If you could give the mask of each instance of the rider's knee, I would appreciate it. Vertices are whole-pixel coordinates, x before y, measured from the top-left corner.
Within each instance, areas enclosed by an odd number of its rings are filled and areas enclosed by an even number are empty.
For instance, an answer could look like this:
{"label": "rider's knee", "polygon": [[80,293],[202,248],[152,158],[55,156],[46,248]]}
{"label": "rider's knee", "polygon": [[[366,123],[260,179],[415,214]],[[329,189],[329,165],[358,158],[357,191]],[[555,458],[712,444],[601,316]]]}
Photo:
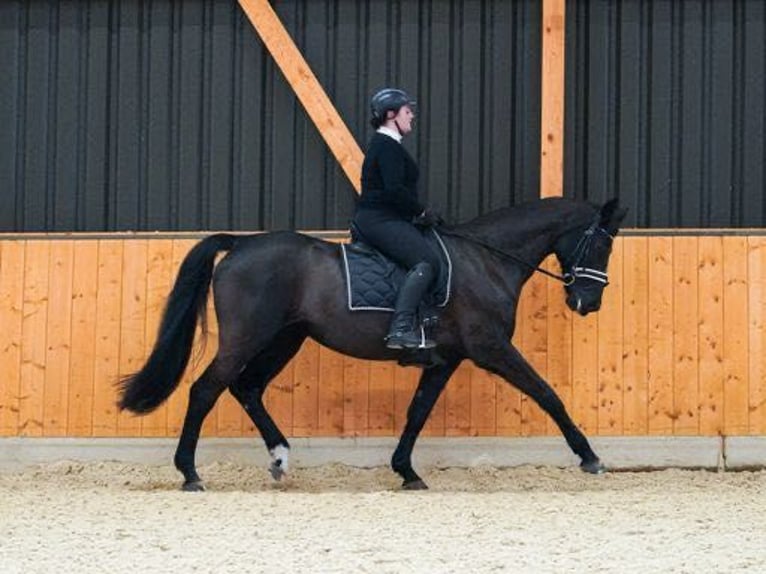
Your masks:
{"label": "rider's knee", "polygon": [[429,281],[433,278],[434,274],[434,268],[432,264],[427,261],[421,261],[412,267],[410,272],[418,275]]}

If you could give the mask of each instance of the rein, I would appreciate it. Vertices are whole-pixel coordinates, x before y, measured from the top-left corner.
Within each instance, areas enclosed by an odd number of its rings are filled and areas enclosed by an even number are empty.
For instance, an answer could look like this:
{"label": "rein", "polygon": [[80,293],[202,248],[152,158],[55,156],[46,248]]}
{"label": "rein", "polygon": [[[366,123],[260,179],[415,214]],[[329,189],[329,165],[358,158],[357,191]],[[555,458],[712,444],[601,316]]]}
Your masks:
{"label": "rein", "polygon": [[444,235],[460,238],[479,246],[500,257],[514,261],[533,271],[540,273],[561,282],[566,286],[572,285],[576,279],[581,277],[599,282],[605,285],[609,284],[607,273],[590,268],[577,265],[588,253],[593,236],[597,231],[611,238],[613,237],[595,221],[584,232],[573,252],[566,260],[574,259],[569,271],[561,275],[549,271],[539,266],[534,265],[514,254],[496,247],[479,238],[453,230],[439,228],[439,232]]}

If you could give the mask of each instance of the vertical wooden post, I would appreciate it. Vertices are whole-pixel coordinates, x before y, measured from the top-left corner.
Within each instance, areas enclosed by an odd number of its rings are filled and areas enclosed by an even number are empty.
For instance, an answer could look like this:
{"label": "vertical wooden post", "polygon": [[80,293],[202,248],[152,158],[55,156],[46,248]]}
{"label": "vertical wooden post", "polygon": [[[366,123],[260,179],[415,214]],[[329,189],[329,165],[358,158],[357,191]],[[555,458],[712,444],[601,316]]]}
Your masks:
{"label": "vertical wooden post", "polygon": [[565,10],[566,0],[543,0],[542,68],[541,113],[541,158],[540,197],[563,196],[564,107],[565,73]]}
{"label": "vertical wooden post", "polygon": [[238,0],[241,6],[313,122],[324,139],[355,189],[359,194],[363,153],[317,79],[273,9],[268,0]]}

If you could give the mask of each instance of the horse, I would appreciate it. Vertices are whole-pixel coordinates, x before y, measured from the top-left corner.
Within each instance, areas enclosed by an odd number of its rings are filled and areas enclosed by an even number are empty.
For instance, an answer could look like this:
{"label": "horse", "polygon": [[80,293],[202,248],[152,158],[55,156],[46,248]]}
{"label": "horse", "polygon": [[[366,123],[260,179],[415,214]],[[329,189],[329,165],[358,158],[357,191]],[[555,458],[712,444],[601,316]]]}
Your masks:
{"label": "horse", "polygon": [[[252,420],[270,453],[270,472],[277,481],[287,471],[290,445],[264,406],[263,395],[269,383],[295,355],[307,337],[342,354],[369,360],[400,360],[402,351],[387,349],[384,342],[390,314],[379,312],[353,312],[348,309],[339,245],[293,231],[276,231],[243,235],[217,233],[204,238],[193,247],[183,261],[163,311],[157,339],[143,368],[118,382],[118,407],[139,414],[149,413],[163,403],[177,387],[188,364],[198,323],[206,335],[206,308],[211,282],[219,333],[218,352],[190,389],[188,407],[173,462],[184,478],[183,491],[205,490],[196,469],[195,454],[202,423],[224,390],[228,389]],[[461,362],[466,359],[500,377],[535,401],[556,423],[571,450],[580,457],[580,469],[597,475],[607,470],[573,421],[555,391],[533,368],[511,342],[522,285],[536,272],[546,273],[562,280],[568,308],[582,316],[598,310],[608,281],[607,268],[613,240],[626,213],[615,198],[602,205],[566,198],[547,198],[497,210],[460,224],[438,228],[451,257],[453,280],[451,300],[441,312],[439,326],[434,335],[439,360],[424,366],[391,462],[392,470],[401,477],[403,489],[424,489],[428,486],[413,468],[411,457],[415,442],[442,390]],[[557,257],[562,276],[540,268],[542,261],[552,253]]]}

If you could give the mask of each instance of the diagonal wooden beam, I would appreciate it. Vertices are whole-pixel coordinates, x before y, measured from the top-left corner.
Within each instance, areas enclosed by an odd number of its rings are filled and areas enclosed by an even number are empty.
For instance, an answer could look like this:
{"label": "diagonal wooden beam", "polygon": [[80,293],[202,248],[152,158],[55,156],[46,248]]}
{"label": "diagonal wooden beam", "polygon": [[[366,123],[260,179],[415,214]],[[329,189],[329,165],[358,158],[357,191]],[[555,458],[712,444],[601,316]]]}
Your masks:
{"label": "diagonal wooden beam", "polygon": [[541,152],[540,197],[563,196],[564,117],[565,77],[565,10],[566,0],[543,0],[542,68],[541,113]]}
{"label": "diagonal wooden beam", "polygon": [[361,167],[363,159],[363,152],[343,121],[321,85],[278,17],[268,0],[238,0],[241,6],[316,127],[347,176],[356,191],[360,192]]}

